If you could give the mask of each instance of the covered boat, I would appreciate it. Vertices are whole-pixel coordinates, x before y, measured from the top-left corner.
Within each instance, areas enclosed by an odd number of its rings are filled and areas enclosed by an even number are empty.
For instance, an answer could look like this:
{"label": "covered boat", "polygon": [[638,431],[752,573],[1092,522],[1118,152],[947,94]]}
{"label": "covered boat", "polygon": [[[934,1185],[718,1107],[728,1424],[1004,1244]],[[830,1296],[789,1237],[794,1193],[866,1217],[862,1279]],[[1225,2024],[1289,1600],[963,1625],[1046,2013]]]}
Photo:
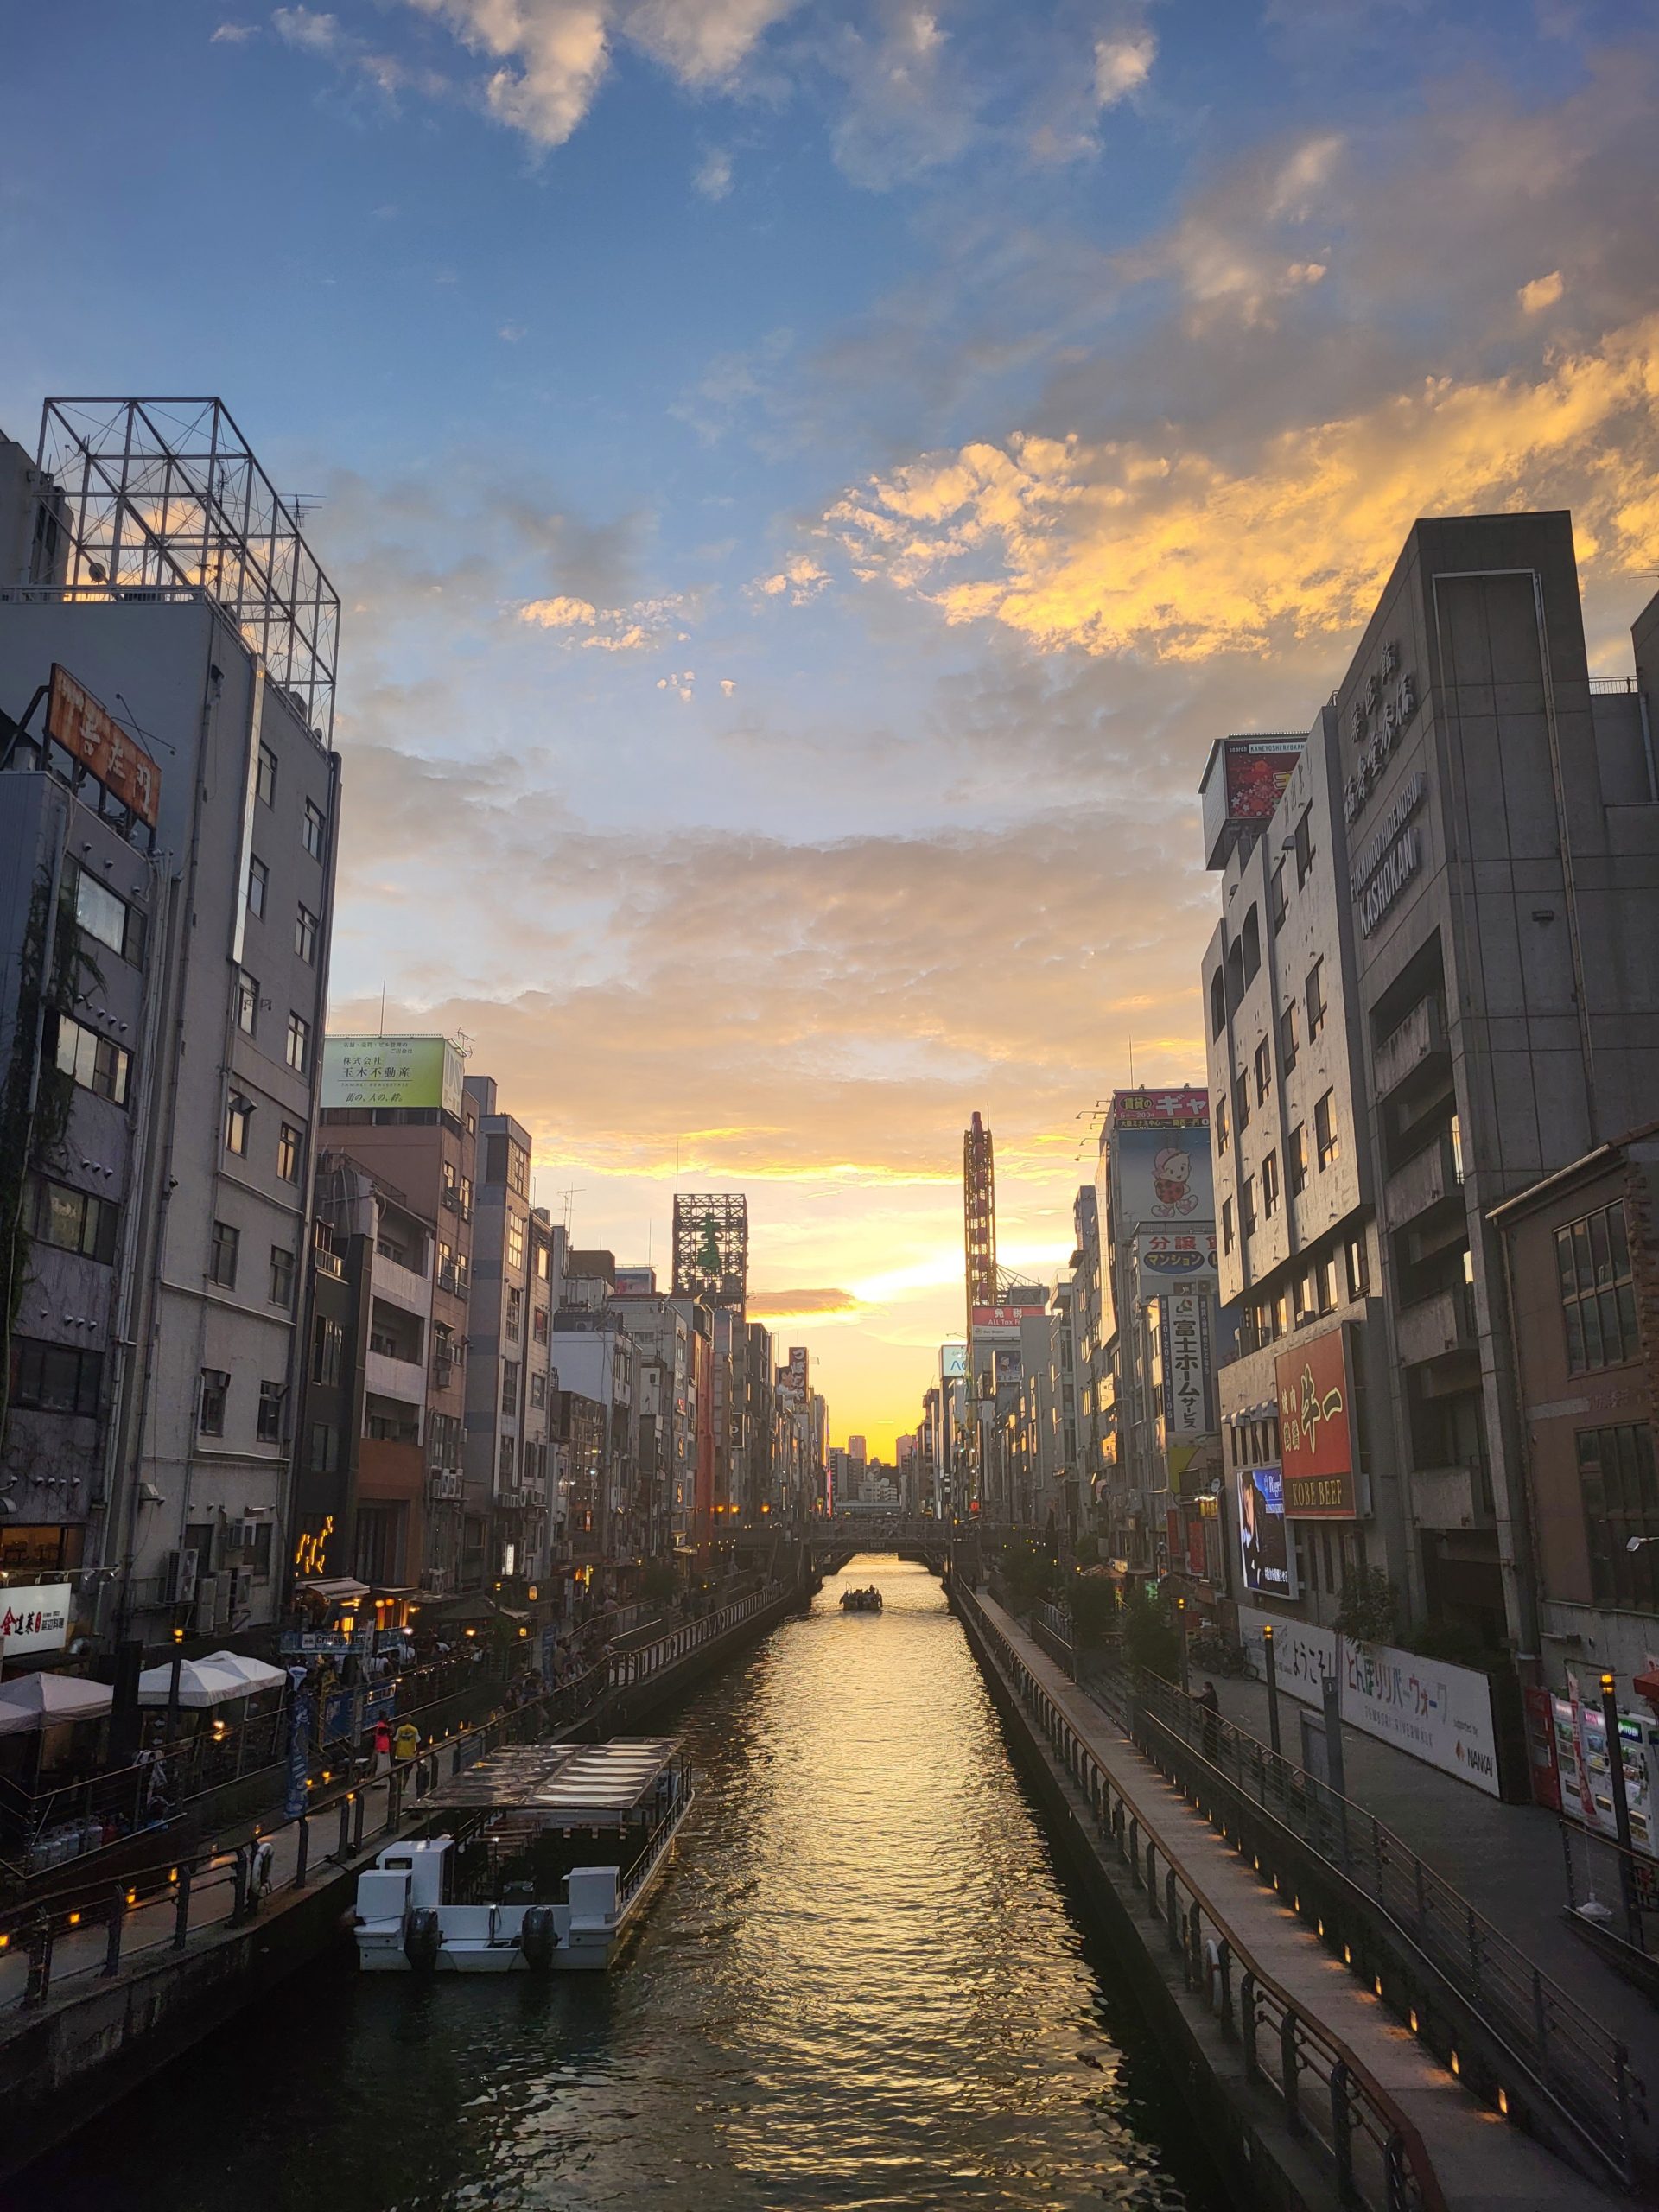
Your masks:
{"label": "covered boat", "polygon": [[422,1808],[442,1831],[389,1845],[359,1879],[354,1923],[360,1966],[366,1971],[538,1972],[600,1970],[609,1965],[637,1923],[693,1800],[690,1771],[672,1738],[620,1738],[602,1745],[538,1744],[498,1751],[439,1785]]}

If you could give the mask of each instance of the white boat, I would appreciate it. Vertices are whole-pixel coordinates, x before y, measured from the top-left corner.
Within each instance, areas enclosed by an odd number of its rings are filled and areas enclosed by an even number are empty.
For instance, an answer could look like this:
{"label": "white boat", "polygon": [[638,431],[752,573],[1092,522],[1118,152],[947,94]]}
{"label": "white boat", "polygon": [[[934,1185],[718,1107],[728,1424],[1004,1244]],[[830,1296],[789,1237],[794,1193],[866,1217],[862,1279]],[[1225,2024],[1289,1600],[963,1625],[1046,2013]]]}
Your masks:
{"label": "white boat", "polygon": [[694,1799],[690,1772],[671,1738],[518,1746],[492,1754],[438,1786],[422,1808],[428,1817],[446,1816],[442,1831],[389,1845],[358,1880],[353,1931],[364,1971],[482,1973],[594,1971],[608,1967],[638,1923]]}

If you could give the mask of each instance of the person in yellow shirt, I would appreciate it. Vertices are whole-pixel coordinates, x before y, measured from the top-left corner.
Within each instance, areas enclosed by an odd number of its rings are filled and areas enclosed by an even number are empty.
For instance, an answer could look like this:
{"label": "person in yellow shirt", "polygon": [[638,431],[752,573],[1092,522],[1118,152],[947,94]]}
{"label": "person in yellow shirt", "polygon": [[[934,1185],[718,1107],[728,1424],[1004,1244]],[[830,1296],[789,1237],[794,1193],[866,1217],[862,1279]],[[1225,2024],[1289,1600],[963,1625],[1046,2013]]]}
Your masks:
{"label": "person in yellow shirt", "polygon": [[420,1732],[412,1721],[406,1719],[398,1725],[393,1735],[392,1746],[395,1758],[399,1766],[404,1766],[415,1758],[420,1748]]}

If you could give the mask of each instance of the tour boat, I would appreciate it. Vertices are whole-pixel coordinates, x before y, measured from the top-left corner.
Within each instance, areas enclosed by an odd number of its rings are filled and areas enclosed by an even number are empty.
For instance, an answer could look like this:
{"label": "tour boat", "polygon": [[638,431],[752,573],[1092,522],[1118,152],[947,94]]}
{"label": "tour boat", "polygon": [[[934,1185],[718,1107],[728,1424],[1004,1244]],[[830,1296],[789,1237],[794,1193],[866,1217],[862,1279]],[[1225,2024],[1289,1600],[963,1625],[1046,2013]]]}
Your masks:
{"label": "tour boat", "polygon": [[874,1585],[862,1588],[843,1590],[839,1602],[843,1610],[857,1611],[880,1611],[883,1610],[883,1601],[880,1591]]}
{"label": "tour boat", "polygon": [[690,1770],[672,1739],[644,1738],[599,1744],[537,1744],[499,1751],[452,1777],[427,1796],[421,1811],[442,1830],[389,1845],[359,1879],[353,1923],[360,1966],[365,1971],[474,1973],[596,1971],[609,1967],[636,1926],[694,1799]]}

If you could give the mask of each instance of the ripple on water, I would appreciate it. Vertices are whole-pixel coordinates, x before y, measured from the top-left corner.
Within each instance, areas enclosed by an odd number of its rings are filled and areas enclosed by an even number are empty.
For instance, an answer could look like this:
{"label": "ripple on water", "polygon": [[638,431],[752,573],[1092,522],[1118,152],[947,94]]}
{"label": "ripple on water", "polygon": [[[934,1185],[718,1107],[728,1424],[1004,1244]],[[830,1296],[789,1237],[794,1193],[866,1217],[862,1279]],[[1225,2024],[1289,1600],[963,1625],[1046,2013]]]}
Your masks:
{"label": "ripple on water", "polygon": [[[785,2212],[785,2208],[1058,2208],[1096,2204],[1206,2212],[1220,2203],[1154,2056],[1116,2039],[1125,2028],[1014,1775],[977,1669],[931,1576],[892,1559],[866,1559],[699,1700],[683,1722],[702,1787],[677,1861],[622,1971],[596,1982],[365,1980],[336,1961],[306,1973],[27,2177],[30,2212]],[[881,1615],[842,1615],[836,1600],[846,1580],[881,1585]]]}

